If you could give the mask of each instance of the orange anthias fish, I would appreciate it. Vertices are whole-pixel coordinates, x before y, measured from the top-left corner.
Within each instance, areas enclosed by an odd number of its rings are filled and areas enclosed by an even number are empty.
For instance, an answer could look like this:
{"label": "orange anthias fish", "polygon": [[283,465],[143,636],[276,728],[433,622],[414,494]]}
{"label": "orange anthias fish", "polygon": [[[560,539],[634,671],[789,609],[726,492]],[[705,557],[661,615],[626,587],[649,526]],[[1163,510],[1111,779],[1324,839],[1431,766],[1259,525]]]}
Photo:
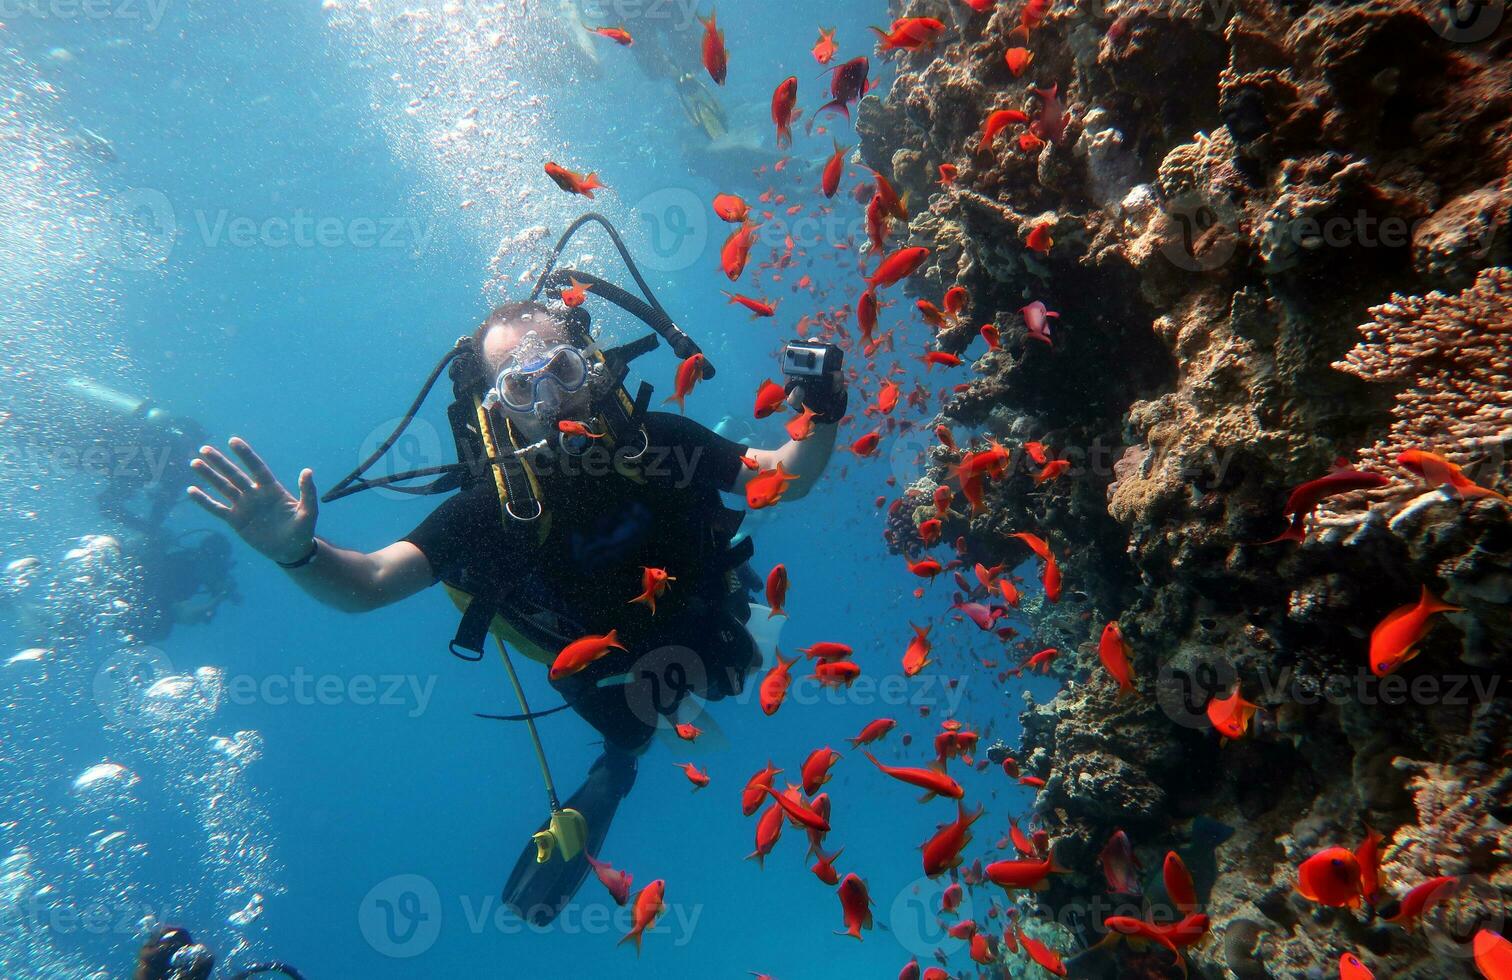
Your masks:
{"label": "orange anthias fish", "polygon": [[1130,663],[1131,650],[1116,621],[1108,623],[1103,630],[1099,644],[1099,657],[1104,667],[1117,682],[1119,689],[1119,697],[1136,693],[1133,683],[1132,667]]}
{"label": "orange anthias fish", "polygon": [[930,254],[930,249],[923,247],[908,247],[893,253],[884,258],[875,273],[867,281],[874,288],[883,288],[894,285],[910,276],[926,261]]}
{"label": "orange anthias fish", "polygon": [[674,764],[684,772],[685,776],[692,785],[694,793],[710,784],[710,777],[706,771],[699,770],[693,762]]}
{"label": "orange anthias fish", "polygon": [[839,886],[838,895],[841,903],[845,929],[837,932],[861,940],[861,931],[871,929],[873,924],[870,899],[866,884],[856,875],[852,873],[846,876]]}
{"label": "orange anthias fish", "polygon": [[938,19],[923,17],[910,17],[894,20],[890,32],[876,26],[869,28],[879,36],[879,50],[883,53],[894,50],[904,50],[915,52],[934,45],[945,32],[945,24]]}
{"label": "orange anthias fish", "polygon": [[864,339],[869,343],[876,328],[879,314],[878,301],[875,289],[867,289],[859,298],[857,302],[857,320]]}
{"label": "orange anthias fish", "polygon": [[1220,733],[1224,740],[1243,738],[1247,733],[1250,722],[1259,706],[1244,700],[1237,686],[1227,698],[1211,698],[1206,709],[1206,714],[1214,729]]}
{"label": "orange anthias fish", "polygon": [[671,582],[675,582],[676,578],[671,576],[663,569],[647,567],[643,567],[642,588],[642,593],[626,604],[644,603],[654,616],[656,610],[656,600],[668,591]]}
{"label": "orange anthias fish", "polygon": [[861,675],[861,668],[853,662],[845,661],[830,661],[817,664],[813,676],[823,685],[833,687],[843,686],[848,687]]}
{"label": "orange anthias fish", "polygon": [[607,634],[586,636],[569,644],[560,651],[549,671],[550,680],[559,680],[577,673],[608,654],[611,649],[627,650],[619,641],[616,630],[610,630]]}
{"label": "orange anthias fish", "polygon": [[1056,952],[1044,944],[1030,937],[1019,929],[1015,931],[1017,940],[1029,958],[1055,976],[1063,977],[1067,976],[1067,969]]}
{"label": "orange anthias fish", "polygon": [[1459,466],[1440,455],[1420,450],[1408,450],[1398,455],[1395,460],[1398,465],[1421,477],[1428,483],[1436,487],[1446,487],[1452,495],[1464,500],[1470,500],[1488,497],[1507,503],[1512,503],[1506,496],[1491,489],[1479,486],[1467,477]]}
{"label": "orange anthias fish", "polygon": [[713,207],[716,214],[723,221],[737,224],[744,223],[750,211],[749,205],[741,198],[735,195],[722,193],[717,195],[713,201]]}
{"label": "orange anthias fish", "polygon": [[721,249],[721,266],[725,274],[732,282],[740,279],[746,266],[760,226],[752,224],[745,224],[730,235]]}
{"label": "orange anthias fish", "polygon": [[955,164],[944,163],[939,166],[939,181],[942,186],[947,187],[953,186],[959,178],[959,169]]}
{"label": "orange anthias fish", "polygon": [[1382,475],[1352,468],[1341,458],[1329,474],[1297,486],[1290,494],[1282,513],[1290,521],[1287,530],[1266,544],[1282,541],[1304,541],[1306,520],[1323,500],[1335,495],[1358,490],[1378,488],[1388,485],[1390,481]]}
{"label": "orange anthias fish", "polygon": [[799,659],[784,660],[780,653],[776,653],[777,664],[768,671],[759,687],[759,701],[764,713],[769,716],[775,714],[785,699],[790,682],[790,668]]}
{"label": "orange anthias fish", "polygon": [[947,322],[945,313],[928,300],[920,299],[916,304],[925,322],[936,330],[945,327]]}
{"label": "orange anthias fish", "polygon": [[594,195],[593,190],[604,188],[595,172],[582,176],[564,168],[553,162],[547,162],[544,169],[547,175],[562,189],[567,192],[577,194],[593,199]]}
{"label": "orange anthias fish", "polygon": [[702,45],[702,56],[703,64],[712,79],[719,85],[724,85],[727,76],[728,58],[724,33],[717,25],[717,12],[711,8],[711,15],[707,18],[699,18],[705,29]]}
{"label": "orange anthias fish", "polygon": [[1339,980],[1374,980],[1375,976],[1355,954],[1347,952],[1341,955],[1339,962]]}
{"label": "orange anthias fish", "polygon": [[[758,820],[755,839],[755,850],[745,858],[749,860],[754,859],[758,861],[758,866],[764,869],[764,859],[771,851],[779,840],[784,824],[784,815],[780,806],[775,803],[764,812]],[[770,790],[769,786],[761,789],[762,799]]]}
{"label": "orange anthias fish", "polygon": [[775,316],[776,310],[776,304],[743,295],[721,290],[728,298],[731,304],[738,304],[752,312],[752,319],[767,318]]}
{"label": "orange anthias fish", "polygon": [[928,351],[917,358],[926,365],[926,370],[932,370],[932,366],[939,365],[946,367],[957,367],[963,363],[962,359],[956,355],[941,351]]}
{"label": "orange anthias fish", "polygon": [[1414,923],[1426,912],[1455,893],[1459,885],[1459,878],[1452,876],[1443,876],[1433,878],[1414,887],[1401,899],[1397,913],[1385,921],[1411,929]]}
{"label": "orange anthias fish", "polygon": [[810,869],[820,881],[829,886],[836,886],[840,881],[838,872],[834,867],[834,862],[844,850],[842,848],[826,856],[821,850],[817,855],[817,861]]}
{"label": "orange anthias fish", "polygon": [[889,718],[879,718],[867,724],[858,735],[848,740],[853,748],[872,743],[883,737],[896,726],[896,720]]}
{"label": "orange anthias fish", "polygon": [[705,359],[703,354],[696,353],[681,361],[675,377],[674,394],[668,397],[664,402],[676,402],[681,412],[685,413],[685,399],[694,389],[698,382],[702,380]]}
{"label": "orange anthias fish", "polygon": [[1512,980],[1512,943],[1496,932],[1489,929],[1481,929],[1474,935],[1472,946],[1475,964],[1487,980]]}
{"label": "orange anthias fish", "polygon": [[1299,866],[1296,890],[1305,898],[1325,906],[1358,908],[1361,904],[1360,870],[1356,856],[1344,847],[1330,847],[1307,859]]}
{"label": "orange anthias fish", "polygon": [[1109,916],[1104,921],[1104,926],[1110,933],[1155,943],[1164,947],[1174,954],[1184,976],[1186,973],[1185,962],[1180,951],[1164,930],[1143,920],[1129,916]]}
{"label": "orange anthias fish", "polygon": [[1370,668],[1376,677],[1385,677],[1418,655],[1417,648],[1431,628],[1430,618],[1433,614],[1464,611],[1459,607],[1447,604],[1435,598],[1424,585],[1418,603],[1401,606],[1390,613],[1372,631],[1369,656]]}
{"label": "orange anthias fish", "polygon": [[980,330],[980,334],[988,346],[989,351],[995,351],[1001,348],[999,331],[995,325],[989,323],[982,326]]}
{"label": "orange anthias fish", "polygon": [[802,441],[807,439],[813,434],[814,426],[814,420],[817,414],[807,407],[803,406],[800,413],[788,422],[785,427],[788,435],[793,441]]}
{"label": "orange anthias fish", "polygon": [[1162,876],[1167,895],[1178,910],[1184,914],[1190,914],[1195,912],[1197,904],[1195,885],[1192,877],[1179,855],[1174,851],[1169,851],[1165,858],[1162,869]]}
{"label": "orange anthias fish", "polygon": [[897,405],[900,394],[900,386],[894,381],[889,380],[884,382],[879,391],[877,407],[884,414],[891,414]]}
{"label": "orange anthias fish", "polygon": [[563,420],[558,422],[558,431],[568,435],[592,439],[600,439],[606,436],[601,433],[595,433],[583,423],[575,420]]}
{"label": "orange anthias fish", "polygon": [[1031,840],[1022,831],[1018,826],[1016,820],[1010,818],[1010,842],[1021,857],[1040,859],[1041,856]]}
{"label": "orange anthias fish", "polygon": [[779,793],[771,787],[766,787],[765,792],[773,798],[789,820],[796,826],[826,833],[830,830],[830,824],[826,818],[811,807],[803,803],[797,792],[798,787],[789,786],[789,793]]}
{"label": "orange anthias fish", "polygon": [[560,298],[564,305],[574,309],[583,305],[587,297],[588,284],[582,283],[570,278],[570,286],[561,291]]}
{"label": "orange anthias fish", "polygon": [[1020,24],[1014,29],[1014,33],[1022,33],[1027,41],[1031,32],[1041,26],[1048,15],[1053,0],[1027,0],[1020,16]]}
{"label": "orange anthias fish", "polygon": [[1005,62],[1015,78],[1020,77],[1034,60],[1034,54],[1025,47],[1012,47],[1005,53]]}
{"label": "orange anthias fish", "polygon": [[970,301],[969,291],[964,287],[957,285],[947,290],[942,300],[944,312],[952,316],[957,316],[961,314]]}
{"label": "orange anthias fish", "polygon": [[849,152],[849,148],[843,148],[838,144],[838,140],[834,140],[834,153],[823,169],[821,180],[821,189],[825,197],[833,198],[838,191],[840,180],[844,173],[845,155]]}
{"label": "orange anthias fish", "polygon": [[795,475],[787,473],[779,462],[774,470],[762,471],[748,481],[745,488],[748,507],[752,509],[763,509],[777,504],[785,493],[788,483],[799,478]]}
{"label": "orange anthias fish", "polygon": [[770,610],[768,618],[787,615],[783,607],[789,586],[788,574],[784,564],[778,564],[771,569],[765,581],[765,597]]}
{"label": "orange anthias fish", "polygon": [[939,575],[944,570],[939,562],[931,558],[924,558],[918,561],[914,561],[905,557],[905,561],[910,572],[917,577],[932,579]]}
{"label": "orange anthias fish", "polygon": [[931,646],[928,635],[932,627],[920,627],[910,624],[915,634],[905,651],[902,661],[905,676],[914,677],[933,662],[930,658]]}
{"label": "orange anthias fish", "polygon": [[1002,109],[990,113],[985,122],[982,136],[977,147],[979,153],[984,152],[991,148],[998,135],[1011,125],[1027,123],[1029,119],[1026,113],[1015,109]]}
{"label": "orange anthias fish", "polygon": [[768,379],[764,379],[756,395],[754,409],[754,418],[763,419],[787,409],[786,393],[783,387]]}
{"label": "orange anthias fish", "polygon": [[608,38],[622,46],[633,46],[633,36],[622,27],[615,28],[611,27],[598,27],[589,29],[591,33]]}
{"label": "orange anthias fish", "polygon": [[704,732],[691,723],[679,723],[674,726],[674,730],[677,736],[684,741],[695,742]]}
{"label": "orange anthias fish", "polygon": [[1049,224],[1043,221],[1036,224],[1027,235],[1025,241],[1027,247],[1042,254],[1048,254],[1054,243]]}
{"label": "orange anthias fish", "polygon": [[877,430],[863,435],[852,442],[849,448],[851,452],[859,458],[868,458],[874,455],[877,451],[880,443],[881,431]]}
{"label": "orange anthias fish", "polygon": [[644,932],[651,927],[665,910],[665,880],[657,879],[645,887],[635,899],[632,917],[632,927],[625,937],[620,940],[620,944],[633,940],[639,956]]}
{"label": "orange anthias fish", "polygon": [[607,863],[600,861],[585,851],[583,855],[594,871],[600,882],[604,885],[618,905],[623,906],[627,903],[633,879],[630,873],[617,870]]}
{"label": "orange anthias fish", "polygon": [[872,170],[877,197],[881,199],[882,206],[890,216],[904,222],[909,221],[909,213],[906,204],[888,179],[878,171]]}
{"label": "orange anthias fish", "polygon": [[958,800],[963,798],[964,792],[959,783],[947,775],[942,764],[937,762],[927,768],[891,767],[882,763],[868,751],[867,756],[879,770],[895,779],[926,790],[921,802],[931,800],[937,795]]}
{"label": "orange anthias fish", "polygon": [[1385,838],[1366,823],[1366,839],[1355,849],[1355,855],[1360,867],[1362,898],[1373,906],[1378,904],[1381,897],[1382,888],[1380,878],[1380,846]]}
{"label": "orange anthias fish", "polygon": [[973,813],[967,814],[962,801],[958,800],[958,815],[955,821],[941,825],[939,830],[922,846],[924,874],[930,878],[935,878],[947,871],[957,868],[962,862],[962,850],[972,841],[971,825],[984,814],[984,808],[980,804]]}
{"label": "orange anthias fish", "polygon": [[831,778],[831,768],[842,756],[827,746],[813,751],[805,761],[801,769],[802,788],[805,795],[812,796]]}
{"label": "orange anthias fish", "polygon": [[765,791],[770,788],[775,775],[780,774],[783,770],[775,768],[769,760],[765,768],[754,774],[747,782],[742,791],[742,811],[745,816],[754,815],[765,799]]}
{"label": "orange anthias fish", "polygon": [[797,76],[791,76],[778,85],[772,97],[771,108],[772,118],[777,130],[776,142],[778,149],[786,149],[792,146],[791,125],[799,116],[797,108],[798,84]]}
{"label": "orange anthias fish", "polygon": [[819,28],[819,39],[812,49],[813,56],[820,65],[828,65],[838,50],[838,45],[835,39],[836,29],[829,29]]}
{"label": "orange anthias fish", "polygon": [[1030,890],[1039,891],[1048,887],[1047,877],[1051,874],[1069,873],[1058,864],[1052,854],[1042,859],[1010,860],[991,863],[984,870],[986,877],[1006,890]]}

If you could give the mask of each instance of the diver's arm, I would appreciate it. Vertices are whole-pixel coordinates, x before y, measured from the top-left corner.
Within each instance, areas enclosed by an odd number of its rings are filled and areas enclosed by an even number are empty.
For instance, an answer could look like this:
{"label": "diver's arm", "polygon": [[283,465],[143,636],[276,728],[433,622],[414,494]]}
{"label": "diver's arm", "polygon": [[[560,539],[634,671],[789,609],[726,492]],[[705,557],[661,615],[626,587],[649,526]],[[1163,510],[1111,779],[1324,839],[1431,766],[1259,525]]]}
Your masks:
{"label": "diver's arm", "polygon": [[205,511],[227,523],[250,547],[283,566],[292,580],[316,600],[346,612],[368,611],[396,602],[429,586],[435,581],[429,562],[416,546],[402,541],[370,554],[339,548],[315,537],[318,503],[312,471],[305,468],[299,476],[299,497],[292,496],[245,440],[233,438],[228,445],[245,466],[245,470],[213,447],[204,445],[190,467],[220,499],[198,486],[190,486],[188,496]]}
{"label": "diver's arm", "polygon": [[[815,424],[811,436],[801,441],[790,441],[776,450],[751,450],[747,455],[756,461],[760,471],[773,470],[780,462],[784,471],[798,477],[788,485],[783,497],[784,501],[800,499],[810,491],[822,475],[833,453],[838,434],[839,424]],[[734,488],[735,492],[743,492],[746,484],[759,472],[743,466]]]}

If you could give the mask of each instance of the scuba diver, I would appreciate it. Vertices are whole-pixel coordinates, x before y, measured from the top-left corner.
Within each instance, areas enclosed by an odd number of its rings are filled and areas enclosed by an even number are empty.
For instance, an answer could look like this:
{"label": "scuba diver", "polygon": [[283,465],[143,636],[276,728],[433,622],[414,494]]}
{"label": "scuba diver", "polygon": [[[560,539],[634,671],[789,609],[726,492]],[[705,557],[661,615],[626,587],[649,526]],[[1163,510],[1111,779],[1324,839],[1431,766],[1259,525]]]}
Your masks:
{"label": "scuba diver", "polygon": [[[436,366],[400,427],[365,463],[318,501],[312,470],[304,469],[292,494],[244,439],[230,439],[232,458],[206,445],[192,464],[202,483],[187,491],[200,507],[227,523],[251,548],[280,565],[299,588],[330,607],[355,612],[387,607],[441,581],[463,614],[451,651],[470,660],[482,659],[486,637],[494,635],[523,714],[482,716],[523,722],[531,729],[552,814],[522,853],[504,890],[504,903],[537,925],[553,921],[590,871],[584,854],[597,855],[617,806],[634,784],[637,757],[692,695],[713,702],[740,692],[762,657],[748,628],[751,540],[732,545],[745,512],[724,507],[720,494],[740,494],[759,471],[793,474],[783,500],[801,499],[816,484],[830,459],[847,402],[839,347],[795,340],[782,353],[788,402],[816,412],[813,435],[772,450],[748,449],[681,415],[649,411],[651,387],[643,382],[634,400],[623,386],[630,362],[665,339],[679,358],[712,376],[714,368],[657,302],[615,230],[598,215],[586,215],[564,234],[528,301],[501,304]],[[401,540],[369,554],[342,548],[317,535],[318,503],[425,475],[437,479],[411,493],[457,492]],[[455,399],[449,411],[459,463],[370,480],[361,476],[393,446],[448,366]],[[603,737],[603,752],[565,806],[559,804],[534,722],[537,717],[569,706]],[[545,288],[565,289],[575,281],[646,322],[656,333],[606,351],[594,341],[586,308],[549,308],[535,301]],[[612,638],[616,644],[577,672],[548,678],[565,705],[537,714],[530,711],[507,650],[513,649],[548,667],[565,648],[587,638]],[[592,274],[553,267],[575,231],[592,220],[606,229],[646,299]],[[669,576],[645,603],[652,569]]]}
{"label": "scuba diver", "polygon": [[[209,948],[197,943],[186,929],[172,926],[160,926],[153,929],[139,950],[132,980],[210,980],[215,966],[215,956]],[[280,974],[293,980],[304,980],[303,975],[289,965],[278,962],[251,965],[231,975],[226,980],[242,980],[257,975]]]}
{"label": "scuba diver", "polygon": [[138,536],[127,533],[122,540],[123,553],[140,569],[139,613],[132,625],[132,631],[141,642],[158,643],[166,639],[176,625],[204,625],[210,623],[223,603],[240,604],[241,598],[231,572],[234,562],[231,543],[224,535],[209,529],[199,529],[170,538],[166,531]]}

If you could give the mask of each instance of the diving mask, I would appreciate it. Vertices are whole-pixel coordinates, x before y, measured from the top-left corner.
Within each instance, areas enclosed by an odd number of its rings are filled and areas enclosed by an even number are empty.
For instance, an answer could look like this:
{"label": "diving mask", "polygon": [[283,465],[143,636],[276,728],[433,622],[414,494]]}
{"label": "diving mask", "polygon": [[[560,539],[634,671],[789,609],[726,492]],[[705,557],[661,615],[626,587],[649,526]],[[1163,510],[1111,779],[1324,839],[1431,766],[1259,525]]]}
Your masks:
{"label": "diving mask", "polygon": [[523,338],[497,377],[494,387],[485,398],[485,407],[501,406],[516,413],[534,413],[540,406],[556,406],[562,396],[580,391],[589,383],[592,369],[583,352],[568,343],[548,347],[533,330]]}

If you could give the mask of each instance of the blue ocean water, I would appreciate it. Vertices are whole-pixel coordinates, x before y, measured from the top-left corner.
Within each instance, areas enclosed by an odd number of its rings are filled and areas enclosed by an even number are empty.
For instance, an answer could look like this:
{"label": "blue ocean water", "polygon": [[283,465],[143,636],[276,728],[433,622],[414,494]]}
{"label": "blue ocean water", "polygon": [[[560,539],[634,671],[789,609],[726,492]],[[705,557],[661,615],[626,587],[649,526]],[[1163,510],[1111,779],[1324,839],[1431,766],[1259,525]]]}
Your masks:
{"label": "blue ocean water", "polygon": [[[923,765],[942,718],[954,717],[992,737],[1013,735],[1020,698],[972,655],[1005,662],[1018,654],[951,612],[949,575],[915,599],[917,581],[884,545],[878,495],[892,500],[913,478],[929,433],[887,435],[877,460],[838,453],[816,492],[753,520],[757,571],[785,562],[793,580],[783,651],[825,639],[851,643],[875,688],[828,695],[803,687],[770,719],[748,695],[710,707],[724,747],[691,753],[658,741],[601,854],[642,883],[666,879],[668,910],[639,957],[619,942],[627,919],[592,879],[553,928],[529,929],[499,908],[499,887],[546,806],[525,730],[472,715],[515,710],[498,660],[466,665],[446,653],[456,613],[439,589],[373,615],[349,616],[317,606],[247,547],[235,545],[238,603],[153,645],[175,675],[218,671],[217,703],[192,719],[133,726],[101,706],[97,676],[124,646],[105,613],[106,572],[71,575],[63,558],[82,536],[121,533],[94,508],[101,474],[57,454],[52,437],[78,448],[92,419],[62,394],[70,378],[87,377],[198,420],[216,443],[244,436],[288,483],[307,465],[324,491],[384,435],[436,359],[500,300],[521,295],[554,237],[588,205],[623,229],[664,304],[720,369],[687,403],[697,420],[749,419],[751,396],[802,316],[842,305],[857,281],[855,251],[835,253],[836,242],[866,239],[850,192],[865,172],[852,164],[831,220],[799,228],[801,261],[777,282],[756,266],[782,238],[764,238],[740,291],[782,299],[776,320],[755,322],[725,299],[710,198],[725,190],[755,198],[771,185],[808,213],[819,206],[818,167],[855,132],[837,117],[797,143],[787,172],[754,176],[742,155],[700,156],[669,85],[643,76],[628,52],[596,37],[588,56],[556,3],[219,3],[163,0],[80,5],[14,2],[0,14],[6,113],[0,177],[13,208],[3,246],[6,465],[0,556],[59,571],[47,601],[65,605],[75,630],[41,642],[13,623],[0,662],[39,643],[47,656],[1,667],[0,820],[6,977],[123,975],[146,917],[182,924],[239,962],[280,957],[313,978],[451,976],[886,976],[942,946],[964,971],[964,946],[939,932],[917,848],[955,809],[884,778],[842,741],[877,716],[900,722],[879,750],[883,760]],[[732,67],[719,98],[773,160],[768,105],[774,84],[795,73],[809,113],[826,85],[810,53],[820,25],[839,28],[840,60],[874,51],[867,25],[888,15],[880,0],[722,4]],[[793,779],[807,753],[827,744],[845,753],[829,786],[839,869],[867,879],[879,927],[859,943],[842,936],[840,901],[809,872],[803,837],[790,827],[762,871],[750,860],[755,822],[739,814],[739,787],[770,758]],[[419,524],[433,503],[374,492],[322,509],[320,535],[349,548],[377,549]],[[985,856],[1030,796],[994,766],[979,774],[956,764],[970,801],[988,805],[966,862]],[[540,723],[558,783],[569,792],[599,750],[589,726],[565,713]],[[603,20],[697,44],[702,29],[675,3],[655,25],[651,4],[604,4]],[[446,462],[445,397],[436,397],[399,454],[403,466]],[[911,681],[897,667],[914,623],[932,622],[940,665]],[[895,360],[936,388],[913,359],[928,335],[904,301],[885,313],[899,331]],[[546,159],[599,175],[608,187],[593,203],[561,193],[540,170]],[[569,263],[629,283],[607,242],[590,230],[567,251]],[[669,395],[676,361],[663,346],[635,372]],[[121,792],[92,803],[76,781],[101,762],[131,773],[94,773]],[[239,732],[260,743],[260,759],[225,768]],[[610,337],[638,336],[638,323],[595,307]],[[169,518],[176,532],[214,526],[187,504]],[[758,446],[783,441],[780,418],[750,423]],[[707,768],[713,785],[694,794],[674,762]],[[525,665],[535,707],[556,703],[539,670]],[[796,284],[802,274],[834,290],[822,301]],[[875,425],[860,418],[842,433],[843,445]]]}

